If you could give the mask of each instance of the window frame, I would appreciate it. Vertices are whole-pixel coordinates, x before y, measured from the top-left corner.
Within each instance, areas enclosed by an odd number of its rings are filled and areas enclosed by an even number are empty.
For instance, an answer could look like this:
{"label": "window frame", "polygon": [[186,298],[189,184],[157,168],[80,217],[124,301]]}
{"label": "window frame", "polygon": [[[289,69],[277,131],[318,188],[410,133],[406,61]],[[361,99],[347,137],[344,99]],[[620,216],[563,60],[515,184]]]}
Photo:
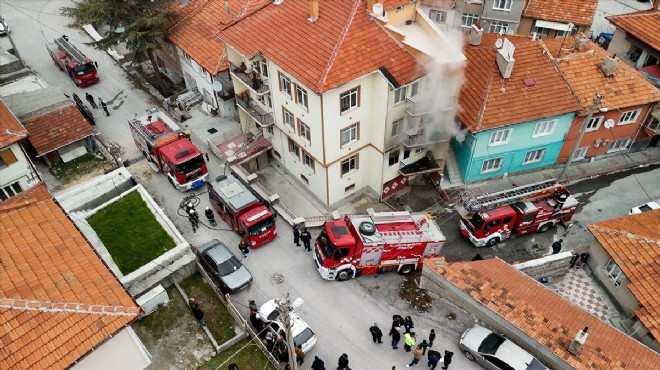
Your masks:
{"label": "window frame", "polygon": [[[635,123],[639,117],[641,112],[641,108],[636,109],[632,110],[622,112],[622,113],[618,122],[617,125],[626,125]],[[629,119],[624,121],[624,116],[628,115],[626,114],[633,114],[633,116],[632,120]]]}
{"label": "window frame", "polygon": [[[594,117],[592,116],[591,121],[587,122],[585,128],[585,132],[588,132],[597,131],[604,120],[604,116],[600,116]],[[595,127],[590,127],[594,122],[596,123]]]}
{"label": "window frame", "polygon": [[411,86],[411,90],[410,95],[411,98],[417,96],[419,92],[419,81],[416,81],[409,86]]}
{"label": "window frame", "polygon": [[[355,109],[359,108],[360,104],[360,100],[361,86],[357,86],[357,87],[344,92],[340,94],[340,113],[342,114]],[[344,109],[344,99],[348,99],[347,100],[349,104]],[[354,100],[354,105],[350,103]],[[354,99],[351,97],[354,96]]]}
{"label": "window frame", "polygon": [[396,165],[400,163],[401,152],[400,149],[395,149],[388,153],[388,166],[391,167]]}
{"label": "window frame", "polygon": [[[532,138],[536,138],[546,136],[552,135],[554,132],[556,128],[558,122],[557,118],[552,120],[542,121],[536,123],[532,134]],[[548,123],[550,125],[550,129],[548,131],[547,127]],[[541,133],[541,128],[545,129]]]}
{"label": "window frame", "polygon": [[[351,155],[340,161],[340,173],[341,177],[344,177],[349,175],[359,170],[359,153],[356,154],[352,155]],[[349,166],[348,171],[344,172],[344,164],[348,162]],[[353,161],[352,168],[351,167],[350,162]]]}
{"label": "window frame", "polygon": [[[493,3],[493,10],[506,11],[511,11],[513,2],[513,0],[494,0]],[[502,6],[500,7],[498,3],[502,3]],[[508,4],[508,9],[507,7]]]}
{"label": "window frame", "polygon": [[11,148],[12,147],[9,147],[5,149],[0,149],[0,168],[4,168],[18,162],[18,159],[15,154]]}
{"label": "window frame", "polygon": [[[477,23],[478,23],[480,19],[479,15],[470,13],[463,13],[461,19],[461,27],[468,28],[473,27],[471,26]],[[472,19],[472,21],[470,24],[466,24],[466,21]]]}
{"label": "window frame", "polygon": [[[343,147],[351,144],[359,140],[359,122],[356,122],[340,130],[340,147]],[[350,134],[351,130],[353,133],[354,131],[353,138],[345,142],[343,142],[344,137],[344,133],[348,132]]]}
{"label": "window frame", "polygon": [[[429,18],[432,22],[440,24],[445,24],[446,22],[447,16],[447,12],[442,10],[436,9],[430,9],[429,12]],[[437,19],[437,15],[441,15],[440,20]]]}
{"label": "window frame", "polygon": [[401,130],[403,126],[404,122],[404,119],[402,118],[392,122],[392,124],[391,137],[395,137],[401,134]]}
{"label": "window frame", "polygon": [[[504,129],[491,132],[491,133],[489,137],[488,146],[494,146],[505,145],[509,143],[513,129],[511,128],[506,128],[508,129]],[[494,140],[494,137],[501,133],[506,133],[506,135],[504,139],[500,138],[499,140]]]}
{"label": "window frame", "polygon": [[300,155],[301,147],[293,139],[289,138],[288,139],[288,148],[289,154],[294,155],[298,158],[296,159],[300,159]]}
{"label": "window frame", "polygon": [[309,142],[311,142],[311,130],[310,126],[304,123],[301,119],[297,119],[298,132],[298,136],[308,141]]}
{"label": "window frame", "polygon": [[[400,104],[406,100],[407,92],[407,86],[402,86],[397,89],[395,89],[394,96],[394,105],[396,105]],[[402,93],[403,95],[400,94]]]}
{"label": "window frame", "polygon": [[[301,87],[297,84],[295,84],[296,98],[296,102],[299,106],[304,107],[307,111],[308,109],[308,95],[306,90]],[[301,104],[301,99],[304,103],[305,104]]]}
{"label": "window frame", "polygon": [[312,170],[312,172],[315,172],[315,159],[307,152],[303,150],[302,151],[302,160],[303,164],[304,164]]}
{"label": "window frame", "polygon": [[[526,165],[531,164],[542,162],[544,158],[546,152],[546,148],[542,148],[540,149],[532,150],[525,153],[525,157],[522,163],[522,165]],[[536,158],[539,156],[534,154],[537,153],[541,153],[540,158]]]}
{"label": "window frame", "polygon": [[[481,172],[480,173],[482,174],[496,172],[502,169],[504,159],[503,157],[499,157],[497,158],[493,158],[487,159],[482,162]],[[487,163],[493,161],[497,161],[499,162],[497,167],[487,168],[485,169]]]}
{"label": "window frame", "polygon": [[[292,91],[292,86],[291,79],[282,73],[278,71],[279,77],[279,83],[280,91],[284,94],[288,96],[289,98],[293,98]],[[285,90],[287,90],[286,86],[288,83],[288,92]]]}
{"label": "window frame", "polygon": [[[575,161],[585,159],[587,154],[588,154],[589,147],[578,147],[574,153],[573,155],[573,159],[571,160]],[[581,156],[577,156],[580,152]]]}
{"label": "window frame", "polygon": [[[489,33],[498,33],[502,32],[503,33],[507,33],[509,26],[509,24],[505,22],[499,21],[491,21],[489,27]],[[497,30],[493,29],[497,27]]]}
{"label": "window frame", "polygon": [[615,286],[621,286],[621,284],[625,275],[616,262],[611,258],[603,268],[603,270],[607,276],[608,276]]}
{"label": "window frame", "polygon": [[[282,106],[283,122],[285,126],[291,128],[295,133],[296,131],[296,119],[292,112],[283,107]],[[287,121],[287,115],[291,115],[291,122],[290,125]]]}
{"label": "window frame", "polygon": [[[609,145],[608,144],[608,149],[607,153],[611,153],[620,152],[628,149],[632,143],[632,137],[626,137],[628,138],[623,138],[611,141]],[[616,144],[621,143],[625,141],[625,145],[617,145],[617,148],[613,149],[612,147]]]}

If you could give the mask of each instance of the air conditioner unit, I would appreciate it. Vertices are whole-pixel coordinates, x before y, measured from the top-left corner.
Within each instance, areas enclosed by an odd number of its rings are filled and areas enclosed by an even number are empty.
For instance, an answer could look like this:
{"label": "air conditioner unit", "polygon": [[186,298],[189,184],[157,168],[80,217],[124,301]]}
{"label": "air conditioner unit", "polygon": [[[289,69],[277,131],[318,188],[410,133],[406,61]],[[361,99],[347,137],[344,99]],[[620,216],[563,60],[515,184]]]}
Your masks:
{"label": "air conditioner unit", "polygon": [[602,139],[596,139],[594,142],[594,147],[599,147],[603,141]]}

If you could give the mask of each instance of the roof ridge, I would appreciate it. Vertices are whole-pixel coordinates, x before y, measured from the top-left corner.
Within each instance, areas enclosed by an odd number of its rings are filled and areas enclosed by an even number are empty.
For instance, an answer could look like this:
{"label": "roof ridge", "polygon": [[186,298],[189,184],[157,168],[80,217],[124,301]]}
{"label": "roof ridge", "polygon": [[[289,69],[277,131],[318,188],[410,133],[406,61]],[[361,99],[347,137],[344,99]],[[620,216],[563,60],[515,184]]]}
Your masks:
{"label": "roof ridge", "polygon": [[483,102],[478,114],[476,123],[475,128],[476,130],[480,130],[482,126],[483,120],[484,115],[486,111],[486,107],[490,93],[490,91],[492,88],[492,83],[494,79],[495,71],[494,64],[496,64],[495,60],[492,61],[487,84],[488,88],[485,89],[482,95],[482,102]]}
{"label": "roof ridge", "polygon": [[330,56],[328,64],[321,77],[318,84],[317,83],[316,91],[321,91],[329,73],[333,66],[340,49],[348,33],[357,13],[357,9],[361,6],[361,0],[354,1],[353,8],[346,24]]}
{"label": "roof ridge", "polygon": [[611,232],[620,235],[624,235],[626,238],[638,240],[642,240],[649,243],[660,244],[660,237],[656,238],[646,236],[638,235],[628,230],[621,230],[613,228],[609,226],[600,225],[596,224],[591,224],[592,228],[597,229],[601,232]]}
{"label": "roof ridge", "polygon": [[209,1],[201,5],[196,9],[192,11],[169,27],[167,31],[173,30],[180,25],[188,20],[195,15],[196,15],[203,9],[213,3]]}
{"label": "roof ridge", "polygon": [[48,312],[64,312],[116,316],[135,316],[140,313],[140,308],[135,306],[131,307],[116,305],[109,305],[82,303],[64,302],[56,302],[9,298],[0,298],[0,307],[12,310],[22,310]]}

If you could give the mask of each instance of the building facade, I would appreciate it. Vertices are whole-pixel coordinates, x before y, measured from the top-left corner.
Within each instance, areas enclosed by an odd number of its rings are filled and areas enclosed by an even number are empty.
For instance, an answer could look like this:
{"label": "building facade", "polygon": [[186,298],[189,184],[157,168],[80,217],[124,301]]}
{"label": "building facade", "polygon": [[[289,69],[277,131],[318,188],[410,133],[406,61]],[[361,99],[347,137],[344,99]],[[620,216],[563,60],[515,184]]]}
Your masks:
{"label": "building facade", "polygon": [[519,34],[530,35],[534,34],[538,37],[545,38],[549,38],[562,37],[579,33],[589,34],[590,28],[594,18],[596,11],[598,0],[567,1],[543,0],[526,0],[526,4],[520,22]]}
{"label": "building facade", "polygon": [[0,202],[5,201],[33,187],[40,180],[33,165],[20,144],[28,135],[27,131],[7,107],[1,99],[0,102]]}
{"label": "building facade", "polygon": [[456,0],[456,7],[454,23],[468,33],[472,24],[478,24],[483,28],[486,33],[518,33],[518,29],[523,9],[525,5],[525,0]]}
{"label": "building facade", "polygon": [[[607,50],[611,53],[616,55],[623,61],[637,69],[652,66],[660,65],[660,10],[657,9],[660,5],[660,0],[655,0],[654,5],[654,9],[607,17],[607,18],[616,28],[613,36]],[[652,73],[656,78],[660,78],[660,72]]]}

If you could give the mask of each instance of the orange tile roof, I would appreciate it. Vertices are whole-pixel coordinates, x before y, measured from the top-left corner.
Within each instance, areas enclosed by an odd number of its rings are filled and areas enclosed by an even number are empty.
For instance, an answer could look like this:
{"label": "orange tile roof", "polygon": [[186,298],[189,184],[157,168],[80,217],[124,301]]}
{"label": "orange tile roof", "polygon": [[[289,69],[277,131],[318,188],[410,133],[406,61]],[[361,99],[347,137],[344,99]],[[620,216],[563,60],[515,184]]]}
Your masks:
{"label": "orange tile roof", "polygon": [[27,135],[27,131],[21,124],[11,111],[8,108],[2,100],[0,100],[0,148],[3,148],[21,140]]}
{"label": "orange tile roof", "polygon": [[623,272],[630,282],[627,287],[640,303],[640,308],[636,311],[636,315],[649,330],[655,338],[660,338],[660,286],[656,283],[660,275],[660,214],[660,209],[608,220],[588,225],[589,229],[598,241]]}
{"label": "orange tile roof", "polygon": [[[660,356],[652,350],[580,308],[498,258],[472,262],[446,263],[443,258],[425,260],[426,267],[431,269],[485,307],[505,320],[576,369],[638,369],[643,370],[660,368]],[[589,335],[579,355],[575,356],[567,351],[568,346],[578,331],[589,326]]]}
{"label": "orange tile roof", "polygon": [[421,4],[425,5],[434,6],[438,6],[436,7],[447,9],[456,7],[456,0],[421,0]]}
{"label": "orange tile roof", "polygon": [[[2,263],[2,276],[0,283],[0,366],[5,369],[65,369],[137,318],[140,310],[118,281],[57,204],[41,183],[31,189],[18,195],[10,202],[0,203],[0,259]],[[112,306],[123,314],[73,312],[75,309],[63,309],[63,303],[75,304],[84,309],[90,309],[89,305]],[[43,310],[25,308],[27,300],[30,307],[39,307]]]}
{"label": "orange tile roof", "polygon": [[576,25],[591,25],[596,12],[598,0],[529,0],[522,14],[525,17],[543,20],[563,22],[564,23],[572,23]]}
{"label": "orange tile roof", "polygon": [[80,112],[73,104],[68,106],[58,109],[37,117],[33,117],[24,121],[24,125],[29,134],[29,140],[39,156],[43,155],[88,136],[93,135],[93,129]]}
{"label": "orange tile roof", "polygon": [[[638,71],[623,62],[619,61],[613,77],[605,77],[599,67],[609,53],[591,41],[574,51],[575,37],[567,37],[565,41],[561,39],[553,39],[543,40],[553,57],[560,56],[558,66],[563,75],[579,99],[582,107],[582,114],[586,114],[593,101],[594,97],[598,93],[604,96],[600,107],[612,109],[621,109],[660,101],[660,91]],[[559,53],[562,42],[564,46]]]}
{"label": "orange tile roof", "polygon": [[194,10],[189,10],[184,14],[180,14],[180,19],[168,31],[167,36],[170,41],[186,53],[207,71],[214,75],[229,68],[227,62],[222,57],[224,53],[224,44],[216,35],[221,29],[237,19],[272,1],[273,0],[229,0],[231,17],[227,16],[224,1],[211,1],[205,2],[197,1],[186,6],[193,6]]}
{"label": "orange tile roof", "polygon": [[[484,34],[480,46],[467,45],[464,51],[467,59],[464,76],[465,80],[459,95],[459,104],[461,108],[458,113],[459,119],[472,133],[511,124],[525,122],[579,110],[578,102],[566,83],[557,71],[552,62],[543,52],[543,46],[540,40],[532,41],[530,37],[515,35],[506,36],[516,47],[513,57],[515,61],[511,78],[504,81],[496,63],[496,49],[494,45],[498,34]],[[523,80],[531,77],[536,85],[528,88]],[[551,105],[547,99],[548,95],[553,97]]]}
{"label": "orange tile roof", "polygon": [[381,0],[377,2],[379,2],[383,4],[383,10],[387,10],[398,7],[399,6],[403,6],[413,2],[412,0]]}
{"label": "orange tile roof", "polygon": [[657,51],[660,51],[660,10],[648,10],[606,17],[613,25],[623,30],[628,34],[636,38],[645,43]]}
{"label": "orange tile roof", "polygon": [[319,18],[314,22],[309,21],[309,7],[306,1],[285,1],[279,5],[271,4],[249,15],[222,31],[222,38],[242,54],[249,58],[261,53],[316,93],[321,93],[342,85],[354,79],[376,71],[383,66],[399,85],[407,84],[422,76],[425,72],[421,63],[397,41],[375,20],[371,18],[366,8],[366,0],[324,1],[319,1]]}

